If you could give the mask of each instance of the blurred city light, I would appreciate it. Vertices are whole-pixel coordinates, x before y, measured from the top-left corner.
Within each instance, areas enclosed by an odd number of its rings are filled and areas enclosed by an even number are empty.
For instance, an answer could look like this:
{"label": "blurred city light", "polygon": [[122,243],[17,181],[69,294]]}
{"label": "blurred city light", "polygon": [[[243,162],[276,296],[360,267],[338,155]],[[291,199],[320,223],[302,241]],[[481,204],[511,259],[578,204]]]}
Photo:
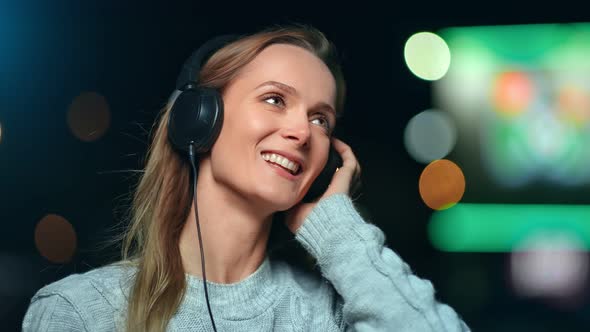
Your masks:
{"label": "blurred city light", "polygon": [[404,49],[404,57],[407,65],[411,72],[418,77],[425,80],[437,80],[444,76],[449,68],[451,60],[451,54],[445,41],[437,35],[431,32],[420,32],[411,36],[406,42]]}
{"label": "blurred city light", "polygon": [[457,162],[479,163],[477,171],[482,179],[489,179],[499,187],[512,190],[541,182],[550,186],[572,187],[590,184],[590,148],[590,87],[590,23],[572,23],[568,24],[551,24],[500,26],[456,27],[443,29],[437,33],[446,41],[453,56],[453,62],[445,76],[433,83],[433,107],[452,114],[460,139],[454,151]]}
{"label": "blurred city light", "polygon": [[447,113],[436,110],[426,110],[414,116],[407,124],[404,134],[404,144],[409,154],[417,161],[421,163],[429,163],[435,160],[444,158],[454,147],[456,140],[456,130],[454,124]]}
{"label": "blurred city light", "polygon": [[484,204],[460,203],[452,208],[444,211],[437,211],[432,214],[428,226],[429,237],[432,243],[438,250],[457,252],[511,252],[518,249],[525,239],[535,234],[553,234],[557,236],[566,233],[576,238],[580,248],[587,250],[590,246],[590,205],[545,205],[523,204]]}
{"label": "blurred city light", "polygon": [[77,242],[77,238],[76,233],[73,227],[64,217],[53,214],[48,214],[41,219],[36,226],[34,237],[36,246],[42,256],[54,263],[66,263],[70,261],[76,250]]}
{"label": "blurred city light", "polygon": [[589,267],[588,257],[584,249],[584,243],[580,242],[577,235],[566,232],[539,232],[532,234],[520,243],[517,249],[510,256],[510,272],[512,285],[516,293],[522,296],[531,297],[573,298],[582,291],[588,281]]}
{"label": "blurred city light", "polygon": [[434,161],[424,168],[420,176],[419,181],[419,192],[421,197],[426,205],[435,210],[443,210],[451,207],[461,200],[465,190],[465,179],[462,171],[458,165],[451,161],[444,159]]}
{"label": "blurred city light", "polygon": [[110,112],[108,103],[103,96],[95,92],[83,92],[73,100],[68,109],[67,120],[68,125],[72,133],[79,139],[86,142],[90,142],[95,141],[102,137],[108,129],[110,125]]}

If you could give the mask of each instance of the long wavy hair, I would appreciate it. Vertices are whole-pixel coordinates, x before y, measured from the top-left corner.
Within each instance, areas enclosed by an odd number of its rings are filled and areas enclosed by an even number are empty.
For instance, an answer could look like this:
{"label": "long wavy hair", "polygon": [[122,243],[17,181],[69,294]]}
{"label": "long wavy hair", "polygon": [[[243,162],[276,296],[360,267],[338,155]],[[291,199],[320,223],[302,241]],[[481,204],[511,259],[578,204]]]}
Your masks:
{"label": "long wavy hair", "polygon": [[[151,143],[146,155],[144,168],[133,191],[128,216],[128,227],[118,238],[121,248],[122,264],[131,265],[136,269],[129,295],[126,319],[126,331],[165,331],[169,322],[182,302],[186,289],[186,281],[179,248],[179,238],[185,221],[189,215],[192,199],[190,163],[174,151],[167,138],[168,117],[173,101],[169,101],[160,112],[150,132]],[[199,74],[200,85],[215,88],[223,93],[225,88],[239,73],[242,68],[253,60],[263,49],[273,44],[289,44],[304,48],[314,54],[324,62],[332,72],[336,82],[336,103],[337,113],[341,114],[344,105],[345,85],[336,49],[323,33],[311,26],[299,24],[274,26],[244,37],[225,46],[213,54],[206,63]],[[279,242],[276,227],[272,227],[268,245]]]}

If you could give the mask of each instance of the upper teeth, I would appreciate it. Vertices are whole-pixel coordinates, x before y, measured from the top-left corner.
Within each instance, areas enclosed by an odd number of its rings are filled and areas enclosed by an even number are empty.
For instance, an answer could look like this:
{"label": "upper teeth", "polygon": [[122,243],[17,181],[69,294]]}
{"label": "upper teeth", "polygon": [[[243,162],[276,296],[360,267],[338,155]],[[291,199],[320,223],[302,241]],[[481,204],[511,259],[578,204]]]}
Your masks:
{"label": "upper teeth", "polygon": [[278,164],[290,170],[293,174],[297,172],[300,166],[297,162],[294,162],[280,155],[273,153],[262,153],[262,158],[267,161]]}

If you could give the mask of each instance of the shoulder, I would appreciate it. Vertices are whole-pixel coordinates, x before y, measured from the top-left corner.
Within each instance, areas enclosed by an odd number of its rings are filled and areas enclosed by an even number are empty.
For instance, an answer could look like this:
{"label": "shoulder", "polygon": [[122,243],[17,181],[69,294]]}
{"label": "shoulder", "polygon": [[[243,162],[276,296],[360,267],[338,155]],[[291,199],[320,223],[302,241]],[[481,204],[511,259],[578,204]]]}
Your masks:
{"label": "shoulder", "polygon": [[32,300],[52,295],[58,295],[73,302],[80,303],[95,300],[103,300],[114,305],[118,302],[118,298],[126,295],[131,284],[135,269],[129,266],[119,264],[97,268],[81,274],[74,274],[47,285],[40,289],[35,295]]}
{"label": "shoulder", "polygon": [[60,329],[67,330],[65,326],[81,329],[86,329],[89,322],[94,326],[102,321],[111,323],[115,317],[126,305],[126,301],[135,271],[132,267],[118,264],[96,268],[85,273],[71,275],[47,285],[38,290],[32,298],[23,323],[23,331],[40,329],[53,330],[50,326],[55,326],[55,331]]}

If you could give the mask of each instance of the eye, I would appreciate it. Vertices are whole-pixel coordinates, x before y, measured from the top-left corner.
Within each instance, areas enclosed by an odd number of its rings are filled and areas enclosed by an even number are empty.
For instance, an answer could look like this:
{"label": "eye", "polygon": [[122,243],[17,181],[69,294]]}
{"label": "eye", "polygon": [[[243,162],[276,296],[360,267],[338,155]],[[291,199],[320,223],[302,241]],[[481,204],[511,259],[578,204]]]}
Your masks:
{"label": "eye", "polygon": [[263,100],[268,103],[272,105],[281,106],[285,106],[286,103],[285,102],[283,97],[277,94],[273,94],[265,96]]}
{"label": "eye", "polygon": [[329,121],[327,117],[323,115],[320,115],[319,117],[311,121],[319,120],[323,121],[323,125],[322,123],[321,126],[325,127],[328,132],[331,128],[330,122]]}

